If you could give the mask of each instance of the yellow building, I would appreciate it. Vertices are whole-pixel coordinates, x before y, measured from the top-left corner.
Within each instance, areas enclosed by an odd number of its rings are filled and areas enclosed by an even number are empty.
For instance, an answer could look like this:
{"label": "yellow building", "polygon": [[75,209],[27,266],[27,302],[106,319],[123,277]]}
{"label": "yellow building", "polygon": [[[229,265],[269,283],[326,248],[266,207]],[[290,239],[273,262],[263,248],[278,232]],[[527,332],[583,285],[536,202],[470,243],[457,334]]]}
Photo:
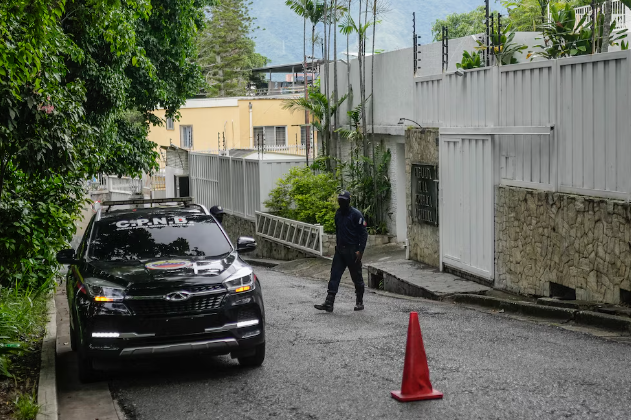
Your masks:
{"label": "yellow building", "polygon": [[[174,145],[189,150],[214,152],[227,149],[251,149],[257,147],[257,139],[264,139],[264,144],[268,150],[300,154],[304,147],[307,132],[304,126],[305,118],[304,112],[297,111],[293,113],[282,108],[283,101],[297,96],[291,95],[281,96],[260,96],[254,97],[189,99],[180,111],[181,116],[179,121],[167,120],[166,124],[160,127],[151,127],[148,139],[160,146]],[[165,110],[155,110],[155,115],[164,120]]]}

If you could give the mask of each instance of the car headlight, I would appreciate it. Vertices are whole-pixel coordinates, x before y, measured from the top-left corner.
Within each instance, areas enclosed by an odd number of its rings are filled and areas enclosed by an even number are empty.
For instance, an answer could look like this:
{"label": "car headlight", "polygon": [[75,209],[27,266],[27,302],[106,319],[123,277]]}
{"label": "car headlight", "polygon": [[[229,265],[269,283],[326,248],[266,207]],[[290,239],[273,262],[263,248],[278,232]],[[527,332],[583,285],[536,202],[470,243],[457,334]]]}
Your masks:
{"label": "car headlight", "polygon": [[116,284],[108,281],[96,278],[86,278],[83,283],[84,289],[83,291],[96,302],[112,302],[123,301],[125,294],[123,288]]}
{"label": "car headlight", "polygon": [[246,267],[240,269],[223,282],[224,286],[230,291],[238,293],[249,291],[254,289],[254,274],[251,268],[244,268]]}

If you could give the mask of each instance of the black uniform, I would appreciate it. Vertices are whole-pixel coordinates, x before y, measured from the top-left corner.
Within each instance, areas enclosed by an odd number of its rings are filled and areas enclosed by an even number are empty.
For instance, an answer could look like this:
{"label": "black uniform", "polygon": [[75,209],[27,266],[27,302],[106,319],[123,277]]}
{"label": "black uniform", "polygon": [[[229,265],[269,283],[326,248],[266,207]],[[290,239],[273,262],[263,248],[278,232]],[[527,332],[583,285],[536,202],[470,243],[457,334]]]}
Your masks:
{"label": "black uniform", "polygon": [[362,274],[362,267],[361,262],[356,262],[357,257],[355,252],[360,251],[363,255],[368,237],[366,226],[366,222],[361,212],[353,207],[349,207],[346,210],[338,209],[335,216],[336,234],[337,243],[336,250],[332,264],[330,280],[328,286],[328,292],[332,294],[336,294],[339,288],[339,284],[344,271],[348,267],[352,280],[355,285],[356,292],[361,292],[363,295],[364,285]]}

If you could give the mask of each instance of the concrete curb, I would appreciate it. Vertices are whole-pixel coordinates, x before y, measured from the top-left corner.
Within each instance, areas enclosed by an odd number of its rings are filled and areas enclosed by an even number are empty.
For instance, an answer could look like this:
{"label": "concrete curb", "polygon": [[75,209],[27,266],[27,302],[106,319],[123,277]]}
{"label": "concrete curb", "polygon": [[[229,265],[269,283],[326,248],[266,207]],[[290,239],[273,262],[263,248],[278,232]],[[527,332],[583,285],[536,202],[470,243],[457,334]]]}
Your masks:
{"label": "concrete curb", "polygon": [[631,318],[614,316],[591,311],[585,311],[540,305],[524,302],[515,301],[480,295],[468,294],[452,295],[446,300],[458,303],[482,306],[509,312],[550,319],[560,320],[566,322],[572,321],[577,324],[602,328],[627,333],[631,333]]}
{"label": "concrete curb", "polygon": [[242,257],[243,260],[247,263],[253,266],[258,266],[267,268],[271,268],[275,267],[284,261],[271,260],[271,259],[252,258]]}
{"label": "concrete curb", "polygon": [[48,304],[48,322],[46,326],[46,334],[43,341],[41,353],[41,361],[37,400],[40,408],[35,420],[58,420],[58,407],[56,377],[56,350],[57,328],[56,315],[55,294],[51,293],[50,300]]}

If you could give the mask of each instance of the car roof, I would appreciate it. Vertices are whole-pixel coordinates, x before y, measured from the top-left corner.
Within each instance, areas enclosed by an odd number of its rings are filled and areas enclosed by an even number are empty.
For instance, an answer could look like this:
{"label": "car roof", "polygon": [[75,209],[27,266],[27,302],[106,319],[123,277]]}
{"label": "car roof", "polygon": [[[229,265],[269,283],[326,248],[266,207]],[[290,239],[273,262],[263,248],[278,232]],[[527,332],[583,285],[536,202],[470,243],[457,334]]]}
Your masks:
{"label": "car roof", "polygon": [[104,220],[113,221],[123,220],[130,217],[137,218],[140,216],[149,217],[180,216],[195,215],[210,216],[203,207],[192,206],[188,207],[180,206],[162,206],[158,207],[143,207],[132,209],[112,209],[108,211],[107,209],[100,209],[97,214],[96,221]]}

